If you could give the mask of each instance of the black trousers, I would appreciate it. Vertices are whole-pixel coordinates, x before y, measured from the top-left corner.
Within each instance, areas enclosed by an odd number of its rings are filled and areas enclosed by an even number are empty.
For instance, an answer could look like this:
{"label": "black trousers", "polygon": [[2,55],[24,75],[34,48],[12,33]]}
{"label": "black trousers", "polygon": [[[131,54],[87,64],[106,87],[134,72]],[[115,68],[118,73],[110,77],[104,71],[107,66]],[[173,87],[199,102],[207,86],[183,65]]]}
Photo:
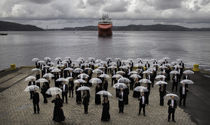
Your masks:
{"label": "black trousers", "polygon": [[42,94],[44,99],[44,103],[47,103],[47,95],[43,93]]}
{"label": "black trousers", "polygon": [[180,98],[179,104],[181,107],[182,104],[182,100],[183,102],[183,106],[185,106],[186,102],[186,95],[181,95]]}
{"label": "black trousers", "polygon": [[84,105],[84,113],[88,113],[88,105]]}
{"label": "black trousers", "polygon": [[172,119],[174,122],[175,118],[174,120],[175,116],[175,109],[173,108],[174,109],[170,109],[170,111],[168,113],[168,121],[170,121],[171,117],[172,114]]}
{"label": "black trousers", "polygon": [[38,112],[38,114],[40,110],[39,106],[39,103],[33,103],[34,109],[34,113]]}
{"label": "black trousers", "polygon": [[124,109],[124,101],[118,101],[119,111],[119,113],[123,113]]}
{"label": "black trousers", "polygon": [[69,91],[69,97],[73,97],[74,93],[74,90],[72,89],[70,90]]}
{"label": "black trousers", "polygon": [[34,91],[30,91],[30,99],[34,98],[33,97]]}
{"label": "black trousers", "polygon": [[67,92],[62,92],[62,99],[64,103],[64,97],[66,101],[66,103],[68,103]]}
{"label": "black trousers", "polygon": [[178,83],[173,83],[172,86],[172,93],[174,91],[174,87],[176,92],[177,92],[177,89]]}
{"label": "black trousers", "polygon": [[163,106],[164,104],[164,96],[160,96],[160,105]]}
{"label": "black trousers", "polygon": [[142,108],[143,110],[143,115],[145,115],[145,105],[140,105],[139,108],[139,116],[141,113]]}

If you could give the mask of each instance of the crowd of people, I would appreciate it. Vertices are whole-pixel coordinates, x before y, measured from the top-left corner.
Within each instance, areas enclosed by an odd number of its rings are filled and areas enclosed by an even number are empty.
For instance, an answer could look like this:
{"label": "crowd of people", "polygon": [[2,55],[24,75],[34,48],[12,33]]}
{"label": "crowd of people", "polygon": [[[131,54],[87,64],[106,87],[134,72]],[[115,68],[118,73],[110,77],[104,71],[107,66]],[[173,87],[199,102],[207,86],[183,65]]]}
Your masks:
{"label": "crowd of people", "polygon": [[[72,61],[70,57],[66,57],[63,61],[60,57],[55,58],[55,64],[49,57],[45,57],[43,61],[37,58],[32,59],[35,63],[36,68],[31,70],[36,73],[36,77],[30,76],[27,78],[30,95],[30,97],[33,101],[34,109],[34,113],[40,113],[39,102],[40,99],[38,91],[40,90],[43,97],[44,103],[48,103],[48,97],[57,96],[53,100],[54,105],[53,120],[59,122],[66,120],[62,108],[64,103],[68,103],[68,98],[76,97],[76,105],[84,104],[84,113],[88,115],[88,108],[90,97],[90,87],[95,87],[95,105],[103,105],[101,120],[104,121],[109,121],[110,117],[109,108],[110,110],[109,97],[112,94],[108,92],[108,86],[113,86],[116,90],[116,97],[118,100],[119,113],[124,113],[124,106],[129,104],[129,100],[128,96],[132,91],[133,97],[139,99],[139,110],[138,115],[141,115],[141,111],[143,110],[143,115],[146,116],[146,108],[149,104],[150,93],[155,84],[159,86],[160,106],[164,106],[164,101],[165,97],[169,97],[167,105],[168,105],[168,121],[170,122],[172,115],[172,121],[175,122],[175,111],[177,106],[177,102],[179,99],[179,106],[186,106],[186,99],[188,91],[188,84],[194,84],[190,79],[190,75],[194,72],[190,70],[186,70],[183,61],[179,59],[173,62],[169,62],[169,58],[166,57],[159,60],[152,59],[148,60],[139,58],[134,60],[135,59],[122,60],[119,58],[114,59],[108,58],[104,61],[100,59],[96,59],[91,57],[86,60],[82,58],[78,58],[76,61]],[[179,87],[179,97],[175,94],[169,93],[169,91],[177,93]],[[170,89],[168,84],[171,80],[172,82]],[[101,103],[101,96],[103,100]]]}

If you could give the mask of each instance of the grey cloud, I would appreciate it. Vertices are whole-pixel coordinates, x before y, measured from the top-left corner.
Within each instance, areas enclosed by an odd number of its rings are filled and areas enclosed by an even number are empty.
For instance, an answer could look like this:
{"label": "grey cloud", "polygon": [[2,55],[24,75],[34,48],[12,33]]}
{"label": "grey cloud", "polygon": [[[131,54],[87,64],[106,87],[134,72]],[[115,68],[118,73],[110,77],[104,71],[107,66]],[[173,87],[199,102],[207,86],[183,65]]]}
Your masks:
{"label": "grey cloud", "polygon": [[153,6],[155,8],[159,10],[174,9],[182,7],[181,6],[181,2],[184,0],[147,0],[147,2]]}
{"label": "grey cloud", "polygon": [[129,2],[125,0],[117,0],[115,1],[109,3],[111,4],[106,5],[103,9],[103,11],[108,12],[123,12],[127,11],[127,7],[129,4]]}
{"label": "grey cloud", "polygon": [[54,0],[26,0],[33,3],[41,4],[44,4],[52,2]]}

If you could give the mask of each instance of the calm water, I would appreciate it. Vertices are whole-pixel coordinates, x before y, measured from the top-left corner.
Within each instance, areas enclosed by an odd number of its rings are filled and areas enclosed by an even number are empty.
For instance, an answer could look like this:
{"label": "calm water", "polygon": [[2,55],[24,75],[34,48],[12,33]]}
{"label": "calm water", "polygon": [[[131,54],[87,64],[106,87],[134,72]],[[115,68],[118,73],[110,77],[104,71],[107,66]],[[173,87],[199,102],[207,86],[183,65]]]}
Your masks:
{"label": "calm water", "polygon": [[34,57],[43,58],[47,56],[54,58],[58,56],[62,57],[69,56],[73,59],[80,57],[90,57],[88,56],[104,59],[107,57],[111,57],[116,58],[116,57],[125,58],[154,58],[160,59],[161,58],[167,56],[171,58],[171,60],[179,58],[183,59],[189,66],[191,66],[196,63],[200,64],[201,67],[210,69],[210,32],[143,32],[114,32],[113,38],[98,38],[97,32],[83,31],[74,32],[70,31],[57,31],[55,32],[7,32],[10,34],[7,36],[0,36],[0,70],[9,67],[9,65],[13,63],[18,66],[27,65],[32,65],[31,59]]}

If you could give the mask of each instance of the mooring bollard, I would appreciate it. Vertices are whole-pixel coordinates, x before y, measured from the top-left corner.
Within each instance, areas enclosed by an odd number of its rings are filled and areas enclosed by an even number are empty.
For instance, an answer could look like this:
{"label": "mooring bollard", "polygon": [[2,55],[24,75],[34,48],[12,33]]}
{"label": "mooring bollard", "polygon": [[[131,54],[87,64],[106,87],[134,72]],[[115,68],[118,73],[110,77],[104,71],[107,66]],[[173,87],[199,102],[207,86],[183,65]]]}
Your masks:
{"label": "mooring bollard", "polygon": [[16,69],[16,65],[15,64],[11,64],[10,67],[11,70],[15,70]]}
{"label": "mooring bollard", "polygon": [[193,71],[199,71],[199,64],[194,64],[193,67]]}

